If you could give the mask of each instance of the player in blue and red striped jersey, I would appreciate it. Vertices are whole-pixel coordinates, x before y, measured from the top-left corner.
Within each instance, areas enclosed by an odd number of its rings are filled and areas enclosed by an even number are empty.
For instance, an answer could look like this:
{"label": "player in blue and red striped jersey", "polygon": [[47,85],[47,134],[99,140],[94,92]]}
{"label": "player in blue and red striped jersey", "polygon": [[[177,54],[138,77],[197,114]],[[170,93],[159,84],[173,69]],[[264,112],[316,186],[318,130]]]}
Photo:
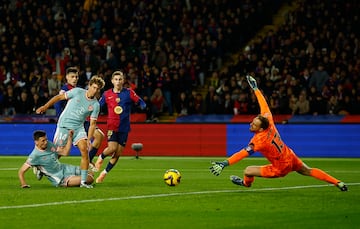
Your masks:
{"label": "player in blue and red striped jersey", "polygon": [[[66,78],[66,82],[61,88],[59,92],[59,94],[63,94],[67,91],[72,89],[76,87],[79,78],[78,73],[78,69],[75,67],[70,67],[66,69],[66,73],[65,78]],[[55,111],[56,109],[56,115],[58,118],[64,109],[67,101],[62,100],[57,102],[54,105]]]}
{"label": "player in blue and red striped jersey", "polygon": [[115,71],[112,75],[111,81],[114,87],[106,91],[105,91],[99,101],[101,106],[107,105],[108,112],[107,123],[107,128],[108,144],[103,153],[98,158],[95,165],[96,169],[100,170],[102,164],[105,157],[112,155],[106,167],[96,179],[96,183],[101,183],[109,171],[115,166],[125,147],[130,129],[130,120],[131,108],[133,103],[140,105],[141,109],[145,109],[146,104],[131,88],[127,88],[123,86],[125,82],[125,76],[123,72],[119,71]]}

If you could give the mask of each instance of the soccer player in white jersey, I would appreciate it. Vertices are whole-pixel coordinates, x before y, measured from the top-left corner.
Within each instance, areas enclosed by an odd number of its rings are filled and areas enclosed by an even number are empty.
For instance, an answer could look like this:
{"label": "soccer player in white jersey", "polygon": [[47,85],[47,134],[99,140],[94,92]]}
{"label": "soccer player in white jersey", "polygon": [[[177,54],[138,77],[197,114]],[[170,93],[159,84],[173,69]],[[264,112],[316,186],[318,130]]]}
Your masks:
{"label": "soccer player in white jersey", "polygon": [[[36,110],[36,113],[40,114],[44,112],[55,103],[61,100],[69,100],[59,118],[54,138],[54,142],[61,154],[62,155],[68,155],[70,150],[64,152],[64,146],[66,145],[68,137],[68,131],[73,129],[74,133],[72,140],[74,145],[78,147],[81,154],[81,161],[80,165],[81,171],[81,182],[80,187],[91,188],[93,187],[85,182],[88,173],[89,163],[89,157],[88,152],[91,145],[91,141],[94,137],[94,132],[96,127],[96,123],[100,110],[100,106],[96,96],[104,86],[105,82],[101,77],[93,76],[89,82],[89,86],[87,90],[80,88],[74,88],[63,94],[59,94],[51,98],[47,103]],[[87,135],[84,127],[84,123],[87,117],[90,117],[90,125]]]}
{"label": "soccer player in white jersey", "polygon": [[[28,157],[26,161],[18,171],[18,175],[20,182],[21,188],[30,188],[25,179],[25,174],[31,167],[35,167],[45,175],[54,187],[71,187],[80,186],[81,178],[80,174],[81,172],[79,166],[61,163],[58,159],[59,154],[56,150],[56,147],[53,142],[47,140],[47,136],[45,131],[37,130],[33,132],[33,137],[35,145],[31,153]],[[69,131],[69,139],[65,147],[70,149],[72,143],[71,139],[73,135],[73,131]],[[89,172],[87,179],[87,183],[90,184],[94,181],[93,173]]]}

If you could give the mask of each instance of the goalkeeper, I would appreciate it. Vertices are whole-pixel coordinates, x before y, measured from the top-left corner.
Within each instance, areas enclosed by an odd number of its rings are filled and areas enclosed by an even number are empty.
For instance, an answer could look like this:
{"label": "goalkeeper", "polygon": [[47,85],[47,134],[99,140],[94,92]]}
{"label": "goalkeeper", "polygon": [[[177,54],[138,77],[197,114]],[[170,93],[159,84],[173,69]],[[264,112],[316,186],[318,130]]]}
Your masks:
{"label": "goalkeeper", "polygon": [[273,118],[268,105],[260,90],[258,89],[256,80],[251,76],[247,75],[247,80],[250,86],[253,90],[257,98],[260,108],[261,114],[254,118],[250,125],[250,131],[254,133],[254,134],[248,146],[234,154],[226,160],[221,162],[212,162],[210,169],[214,175],[218,176],[226,166],[232,165],[249,156],[256,152],[260,152],[271,164],[260,166],[249,166],[245,169],[243,179],[234,175],[229,177],[234,184],[246,187],[250,187],[254,181],[255,177],[274,178],[283,177],[293,171],[306,176],[311,176],[317,179],[327,182],[336,186],[342,191],[347,191],[348,189],[345,183],[331,176],[325,172],[317,168],[311,168],[304,163],[282,140],[278,132],[274,123]]}

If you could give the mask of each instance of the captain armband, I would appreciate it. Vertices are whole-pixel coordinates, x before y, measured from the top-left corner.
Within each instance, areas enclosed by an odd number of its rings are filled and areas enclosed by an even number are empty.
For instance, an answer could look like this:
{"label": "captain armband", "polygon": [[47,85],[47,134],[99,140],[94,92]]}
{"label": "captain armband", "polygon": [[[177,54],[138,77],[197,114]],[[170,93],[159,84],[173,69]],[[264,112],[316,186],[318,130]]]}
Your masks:
{"label": "captain armband", "polygon": [[248,146],[244,148],[248,153],[250,155],[252,155],[254,152],[253,148],[249,145],[250,146]]}

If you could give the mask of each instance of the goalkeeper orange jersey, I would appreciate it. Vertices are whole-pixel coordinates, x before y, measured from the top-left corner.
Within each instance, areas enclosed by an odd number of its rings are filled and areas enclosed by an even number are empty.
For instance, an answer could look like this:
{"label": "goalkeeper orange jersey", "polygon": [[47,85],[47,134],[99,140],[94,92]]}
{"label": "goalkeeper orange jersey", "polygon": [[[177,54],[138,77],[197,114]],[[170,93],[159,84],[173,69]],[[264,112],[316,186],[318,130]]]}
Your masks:
{"label": "goalkeeper orange jersey", "polygon": [[261,132],[256,133],[250,141],[253,146],[253,150],[256,152],[259,152],[271,162],[274,166],[278,167],[282,167],[286,164],[293,161],[294,157],[298,157],[294,153],[282,140],[277,130],[269,107],[265,99],[260,90],[254,90],[255,94],[257,98],[260,108],[261,115],[269,119],[269,127],[265,130]]}

